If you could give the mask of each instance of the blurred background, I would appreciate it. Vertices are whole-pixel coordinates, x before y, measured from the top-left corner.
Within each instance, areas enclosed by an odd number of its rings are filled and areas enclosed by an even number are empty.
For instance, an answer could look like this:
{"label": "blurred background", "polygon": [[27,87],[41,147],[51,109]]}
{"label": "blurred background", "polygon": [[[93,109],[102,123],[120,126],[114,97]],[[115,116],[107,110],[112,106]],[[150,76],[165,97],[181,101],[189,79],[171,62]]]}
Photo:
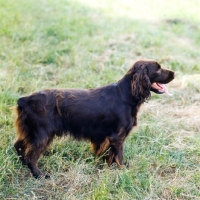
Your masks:
{"label": "blurred background", "polygon": [[[200,17],[199,12],[200,0],[114,0],[103,0],[99,1],[87,0],[22,0],[18,1],[10,0],[0,0],[0,198],[7,199],[121,199],[200,199],[200,169],[200,49]],[[163,67],[176,71],[176,79],[168,85],[169,92],[174,94],[173,97],[153,94],[150,101],[144,105],[140,112],[138,127],[134,129],[126,141],[125,150],[125,168],[120,170],[115,166],[108,168],[101,159],[94,157],[90,151],[90,146],[88,142],[77,143],[70,138],[57,139],[46,154],[40,161],[41,168],[53,175],[50,180],[34,180],[29,173],[29,170],[20,163],[13,148],[15,133],[13,126],[14,116],[10,108],[15,105],[19,97],[47,88],[94,88],[118,81],[136,61],[141,59],[150,59],[157,60]]]}

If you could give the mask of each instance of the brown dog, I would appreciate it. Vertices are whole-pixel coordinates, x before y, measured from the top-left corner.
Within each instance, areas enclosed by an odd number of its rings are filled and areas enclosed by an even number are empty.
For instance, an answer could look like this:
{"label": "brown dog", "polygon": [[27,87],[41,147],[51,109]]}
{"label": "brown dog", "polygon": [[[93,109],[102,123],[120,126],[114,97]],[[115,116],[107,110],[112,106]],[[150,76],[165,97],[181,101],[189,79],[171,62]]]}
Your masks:
{"label": "brown dog", "polygon": [[138,61],[131,68],[122,79],[115,83],[99,88],[86,90],[74,89],[50,89],[34,93],[28,96],[20,98],[16,109],[17,113],[17,117],[15,125],[17,133],[17,139],[14,145],[18,154],[21,158],[29,167],[34,177],[36,178],[42,174],[38,167],[38,160],[50,144],[55,136],[61,136],[69,134],[78,140],[84,139],[91,141],[93,150],[96,155],[101,155],[108,151],[106,159],[109,166],[115,161],[119,166],[122,165],[124,140],[128,135],[133,126],[137,125],[137,115],[139,108],[150,96],[150,91],[157,93],[168,93],[167,87],[163,85],[173,80],[175,75],[173,71],[162,69],[160,65],[154,61]]}

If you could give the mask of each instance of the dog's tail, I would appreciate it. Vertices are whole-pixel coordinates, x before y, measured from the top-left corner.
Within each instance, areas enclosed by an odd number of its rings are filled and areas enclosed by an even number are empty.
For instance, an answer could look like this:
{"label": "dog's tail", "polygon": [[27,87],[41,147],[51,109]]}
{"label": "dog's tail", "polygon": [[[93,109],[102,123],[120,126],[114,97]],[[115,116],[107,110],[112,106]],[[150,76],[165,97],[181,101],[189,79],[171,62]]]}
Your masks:
{"label": "dog's tail", "polygon": [[23,141],[27,136],[29,131],[28,132],[28,127],[26,126],[25,119],[27,118],[28,110],[28,106],[26,97],[23,97],[19,99],[17,103],[18,105],[15,107],[13,107],[14,112],[16,115],[15,122],[14,120],[14,125],[16,132],[17,136],[17,140],[19,140]]}

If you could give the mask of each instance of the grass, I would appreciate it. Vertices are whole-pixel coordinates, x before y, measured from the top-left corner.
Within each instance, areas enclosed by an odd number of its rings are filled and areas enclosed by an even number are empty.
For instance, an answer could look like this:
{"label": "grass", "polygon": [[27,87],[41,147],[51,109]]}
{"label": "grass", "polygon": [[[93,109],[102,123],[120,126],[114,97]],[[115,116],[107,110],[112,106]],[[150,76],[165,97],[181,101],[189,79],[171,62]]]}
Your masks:
{"label": "grass", "polygon": [[[89,0],[63,1],[65,0],[17,1],[12,0],[6,1],[0,0],[0,91],[0,199],[92,199],[96,200],[119,199],[200,199],[200,105],[199,101],[200,95],[199,83],[200,79],[200,53],[199,48],[200,40],[199,9],[200,4],[198,0],[167,1],[149,0],[124,1],[120,0],[93,1]],[[44,88],[91,88],[101,86],[119,80],[134,62],[140,59],[155,59],[167,68],[176,71],[176,78],[168,87],[174,97],[152,94],[151,100],[143,105],[139,115],[139,125],[132,132],[125,142],[125,168],[119,169],[114,165],[109,168],[101,159],[93,156],[87,142],[78,143],[70,138],[56,139],[48,152],[40,160],[40,168],[47,171],[52,175],[50,180],[36,180],[32,178],[28,169],[19,162],[13,147],[15,136],[13,125],[14,117],[9,107],[15,106],[19,97]]]}

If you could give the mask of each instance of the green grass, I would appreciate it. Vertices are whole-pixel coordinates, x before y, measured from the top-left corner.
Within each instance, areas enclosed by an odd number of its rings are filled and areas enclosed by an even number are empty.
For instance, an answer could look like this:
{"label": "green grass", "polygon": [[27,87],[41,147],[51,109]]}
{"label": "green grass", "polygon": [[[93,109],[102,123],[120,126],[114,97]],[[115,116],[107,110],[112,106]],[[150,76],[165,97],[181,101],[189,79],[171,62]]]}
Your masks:
{"label": "green grass", "polygon": [[[200,5],[198,0],[159,1],[141,0],[132,1],[128,0],[105,1],[79,0],[73,1],[65,0],[6,1],[0,0],[0,121],[0,199],[92,199],[97,200],[120,199],[200,199],[200,89],[200,53],[199,49],[200,41],[199,9]],[[124,161],[127,167],[120,169],[114,165],[109,168],[100,158],[94,157],[90,151],[90,145],[86,142],[77,142],[69,138],[56,139],[52,146],[40,160],[39,164],[41,169],[51,174],[51,180],[36,180],[32,178],[28,169],[19,162],[13,147],[15,136],[13,125],[14,117],[10,108],[15,105],[18,97],[46,88],[93,88],[117,81],[122,77],[135,61],[140,59],[155,59],[165,67],[176,71],[176,78],[168,87],[173,96],[160,95],[152,94],[151,100],[143,105],[140,111],[138,127],[134,129],[126,141]]]}

